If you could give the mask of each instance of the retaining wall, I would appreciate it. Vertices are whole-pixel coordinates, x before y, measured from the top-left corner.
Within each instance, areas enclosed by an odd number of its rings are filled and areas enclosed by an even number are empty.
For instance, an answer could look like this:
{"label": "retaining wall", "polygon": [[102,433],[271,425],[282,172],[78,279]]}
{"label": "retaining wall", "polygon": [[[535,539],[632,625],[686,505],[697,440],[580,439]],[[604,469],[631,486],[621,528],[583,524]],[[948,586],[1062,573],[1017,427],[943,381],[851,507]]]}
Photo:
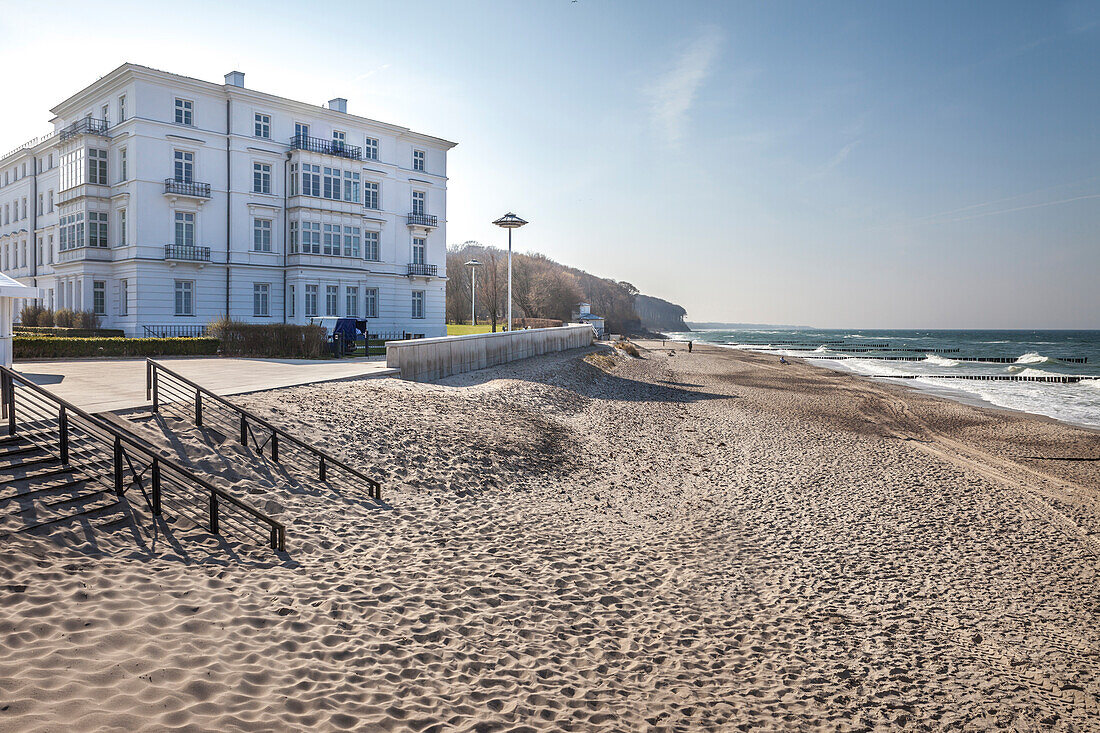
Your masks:
{"label": "retaining wall", "polygon": [[594,340],[593,329],[586,324],[552,328],[521,330],[506,332],[430,338],[387,342],[387,367],[400,369],[402,378],[417,381],[431,381],[455,374],[476,370],[538,355],[589,346]]}

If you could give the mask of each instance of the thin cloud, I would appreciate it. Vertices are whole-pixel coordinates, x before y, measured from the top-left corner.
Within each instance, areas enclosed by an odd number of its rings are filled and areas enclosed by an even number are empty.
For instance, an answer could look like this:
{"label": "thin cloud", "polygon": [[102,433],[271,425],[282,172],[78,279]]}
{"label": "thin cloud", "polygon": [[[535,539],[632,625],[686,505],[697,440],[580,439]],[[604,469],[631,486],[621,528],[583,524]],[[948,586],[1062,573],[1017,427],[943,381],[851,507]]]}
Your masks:
{"label": "thin cloud", "polygon": [[825,177],[830,172],[845,162],[851,153],[859,143],[859,140],[855,140],[841,147],[828,162],[802,179],[801,183],[805,183]]}
{"label": "thin cloud", "polygon": [[357,83],[365,80],[376,74],[381,72],[389,68],[391,64],[385,63],[360,75],[353,78],[351,83]]}
{"label": "thin cloud", "polygon": [[715,26],[704,26],[697,35],[678,57],[671,69],[664,73],[647,90],[653,122],[666,137],[669,143],[675,145],[683,138],[690,111],[699,89],[708,77],[721,50],[723,39],[720,29]]}

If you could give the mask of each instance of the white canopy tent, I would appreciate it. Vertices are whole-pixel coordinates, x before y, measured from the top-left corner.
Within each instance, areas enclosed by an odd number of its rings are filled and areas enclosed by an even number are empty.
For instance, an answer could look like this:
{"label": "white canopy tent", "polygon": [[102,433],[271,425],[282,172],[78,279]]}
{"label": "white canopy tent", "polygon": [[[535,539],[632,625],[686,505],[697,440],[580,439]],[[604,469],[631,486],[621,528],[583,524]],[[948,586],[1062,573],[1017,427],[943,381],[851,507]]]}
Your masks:
{"label": "white canopy tent", "polygon": [[44,296],[41,288],[24,285],[0,272],[0,365],[11,368],[13,353],[12,338],[14,317],[15,313],[14,306],[16,299],[34,300]]}

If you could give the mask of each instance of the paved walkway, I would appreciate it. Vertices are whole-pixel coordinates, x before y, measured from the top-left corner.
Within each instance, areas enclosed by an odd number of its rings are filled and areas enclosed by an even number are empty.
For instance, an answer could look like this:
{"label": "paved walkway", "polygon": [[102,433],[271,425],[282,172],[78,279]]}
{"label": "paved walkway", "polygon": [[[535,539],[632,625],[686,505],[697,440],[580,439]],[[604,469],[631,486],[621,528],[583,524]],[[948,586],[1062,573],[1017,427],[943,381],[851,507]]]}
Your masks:
{"label": "paved walkway", "polygon": [[[220,395],[229,395],[304,384],[361,377],[397,375],[399,370],[386,368],[385,357],[315,361],[291,359],[205,358],[162,357],[158,361]],[[113,411],[148,406],[146,398],[146,363],[144,359],[81,359],[63,360],[15,361],[13,368],[37,384],[89,412]]]}

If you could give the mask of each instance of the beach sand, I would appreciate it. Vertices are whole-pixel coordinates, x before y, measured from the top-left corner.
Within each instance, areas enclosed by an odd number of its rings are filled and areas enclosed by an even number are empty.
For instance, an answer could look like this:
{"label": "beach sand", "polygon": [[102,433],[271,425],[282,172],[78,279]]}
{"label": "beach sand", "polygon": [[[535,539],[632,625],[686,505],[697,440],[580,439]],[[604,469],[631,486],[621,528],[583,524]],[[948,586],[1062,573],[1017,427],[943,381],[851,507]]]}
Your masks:
{"label": "beach sand", "polygon": [[1020,414],[978,408],[802,363],[780,366],[775,358],[702,346],[672,355],[657,342],[643,342],[640,360],[598,349],[541,357],[423,385],[387,378],[304,386],[233,398],[314,439],[384,481],[384,506],[359,492],[295,485],[269,466],[251,470],[233,460],[241,450],[172,420],[141,423],[150,436],[174,426],[190,460],[288,524],[286,557],[248,544],[220,544],[197,530],[140,538],[121,533],[76,546],[32,540],[5,546],[0,575],[0,730],[532,730],[983,728],[1078,730],[1100,729],[1100,434]]}

